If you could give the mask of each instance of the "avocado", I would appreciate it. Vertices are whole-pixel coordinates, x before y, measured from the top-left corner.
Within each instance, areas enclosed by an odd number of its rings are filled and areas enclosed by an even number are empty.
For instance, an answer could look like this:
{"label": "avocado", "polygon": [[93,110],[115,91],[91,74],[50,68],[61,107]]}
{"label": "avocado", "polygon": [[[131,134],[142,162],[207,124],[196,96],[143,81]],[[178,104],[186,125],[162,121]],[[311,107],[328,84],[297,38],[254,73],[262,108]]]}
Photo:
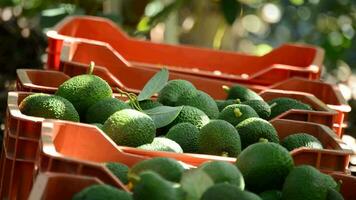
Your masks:
{"label": "avocado", "polygon": [[311,109],[310,105],[303,103],[297,100],[290,98],[282,97],[280,98],[276,98],[268,102],[271,108],[271,114],[269,118],[270,119],[272,119],[285,112],[286,112],[291,109],[306,110],[312,110],[312,107]]}
{"label": "avocado", "polygon": [[219,111],[220,112],[226,107],[233,104],[239,104],[240,102],[239,100],[229,99],[227,100],[215,100],[216,105],[217,104]]}
{"label": "avocado", "polygon": [[84,189],[78,193],[73,196],[72,200],[104,200],[102,199],[109,200],[119,200],[117,199],[124,200],[133,200],[132,195],[129,193],[118,189],[109,185],[92,185]]}
{"label": "avocado", "polygon": [[297,134],[293,134],[286,137],[281,141],[281,145],[283,146],[290,151],[301,147],[305,147],[319,149],[323,149],[323,147],[321,143],[318,139],[311,135],[306,133],[295,133]]}
{"label": "avocado", "polygon": [[253,193],[247,191],[243,191],[239,188],[237,186],[226,183],[218,183],[208,188],[203,194],[201,198],[201,200],[252,200],[262,200],[260,197]]}
{"label": "avocado", "polygon": [[149,99],[145,100],[139,101],[139,104],[142,110],[147,110],[160,106],[164,105],[160,103],[160,102]]}
{"label": "avocado", "polygon": [[136,200],[183,200],[183,196],[179,189],[174,186],[174,183],[170,182],[166,180],[158,174],[152,171],[144,171],[146,172],[142,172],[139,176],[138,181],[133,190],[133,198]]}
{"label": "avocado", "polygon": [[103,129],[104,131],[116,144],[126,146],[135,147],[152,142],[155,136],[155,125],[153,121],[149,116],[144,113],[131,109],[125,109],[116,112],[107,119],[104,124]]}
{"label": "avocado", "polygon": [[150,170],[155,172],[157,173],[167,180],[174,182],[179,182],[182,175],[182,174],[185,170],[184,166],[179,162],[173,159],[169,158],[159,157],[155,157],[155,158],[144,160],[136,164],[129,170],[129,175],[128,173],[129,180],[134,179],[136,175],[137,176],[144,171]]}
{"label": "avocado", "polygon": [[128,178],[127,176],[129,169],[127,165],[120,163],[112,162],[108,162],[110,163],[106,163],[105,165],[120,181],[125,184],[128,184]]}
{"label": "avocado", "polygon": [[225,86],[224,89],[227,93],[228,94],[227,99],[238,99],[242,102],[249,100],[263,100],[257,93],[252,90],[241,85],[235,84],[237,85],[234,85],[230,88],[229,88]]}
{"label": "avocado", "polygon": [[101,100],[90,106],[86,113],[86,122],[89,123],[99,123],[103,124],[111,115],[120,110],[131,108],[128,105],[118,99],[110,97]]}
{"label": "avocado", "polygon": [[169,124],[166,128],[168,128],[168,129],[173,126],[180,123],[187,122],[192,124],[198,128],[199,129],[209,122],[209,118],[204,112],[197,108],[190,106],[183,106],[182,110],[181,111],[174,121]]}
{"label": "avocado", "polygon": [[82,75],[78,75],[73,77],[61,84],[55,94],[64,98],[70,101],[74,106],[78,112],[80,116],[82,116],[85,118],[86,113],[90,106],[103,99],[107,98],[112,97],[112,89],[106,81],[99,77],[95,75],[87,74]]}
{"label": "avocado", "polygon": [[344,200],[343,196],[337,191],[334,189],[329,188],[328,187],[327,196],[326,200]]}
{"label": "avocado", "polygon": [[64,98],[60,97],[61,96],[49,95],[40,93],[38,94],[33,94],[28,96],[22,100],[19,106],[21,113],[31,116],[40,117],[51,119],[58,119],[79,122],[79,117],[78,113],[74,107],[69,101]]}
{"label": "avocado", "polygon": [[179,144],[172,140],[168,138],[160,137],[155,137],[152,143],[142,145],[136,148],[142,149],[154,151],[163,151],[179,153],[183,153],[183,150]]}
{"label": "avocado", "polygon": [[215,184],[220,183],[228,183],[237,186],[240,190],[244,190],[245,185],[243,177],[239,169],[233,164],[228,162],[222,161],[208,161],[199,166],[200,170],[201,169],[211,177]]}
{"label": "avocado", "polygon": [[219,110],[214,100],[211,96],[204,92],[199,90],[195,90],[197,91],[191,92],[191,91],[183,93],[178,99],[178,100],[175,105],[187,105],[195,107],[199,109],[205,113],[210,119],[214,119],[218,117],[219,113]]}
{"label": "avocado", "polygon": [[286,177],[292,169],[294,165],[293,159],[287,150],[283,147],[278,144],[274,143],[268,142],[263,141],[258,143],[253,144],[244,149],[237,157],[236,164],[243,176],[246,184],[246,189],[255,192],[259,193],[268,190],[278,190],[282,188],[284,181]]}
{"label": "avocado", "polygon": [[158,98],[157,100],[164,105],[169,106],[176,106],[176,102],[178,101],[178,98],[186,92],[193,91],[197,90],[196,89],[189,81],[177,79],[175,80],[170,80],[159,93]]}
{"label": "avocado", "polygon": [[198,140],[198,145],[199,149],[198,152],[205,154],[234,157],[238,155],[241,151],[241,146],[240,137],[236,129],[229,123],[223,120],[212,120],[202,128],[199,135]]}
{"label": "avocado", "polygon": [[282,200],[282,192],[278,190],[268,190],[266,191],[265,191],[259,194],[259,195],[262,199],[263,200]]}
{"label": "avocado", "polygon": [[103,124],[97,123],[91,123],[91,125],[93,125],[100,129],[101,130],[103,130]]}
{"label": "avocado", "polygon": [[288,175],[283,186],[282,195],[282,199],[295,200],[326,200],[328,195],[328,190],[333,188],[330,188],[329,184],[325,183],[325,175],[320,172],[312,166],[304,165],[299,165],[301,166],[294,167],[292,171]]}
{"label": "avocado", "polygon": [[241,140],[242,148],[243,149],[252,144],[257,142],[262,138],[266,139],[271,142],[278,143],[279,143],[279,137],[276,130],[275,129],[272,124],[265,120],[260,118],[250,118],[243,121],[239,124],[236,127],[236,128],[240,135]]}
{"label": "avocado", "polygon": [[190,123],[186,122],[185,123],[181,123],[177,124],[171,128],[169,130],[167,134],[166,133],[166,137],[176,142],[182,147],[184,153],[185,152],[190,153],[194,153],[198,151],[198,143],[199,129],[195,126]]}
{"label": "avocado", "polygon": [[242,102],[242,104],[248,105],[254,109],[259,116],[260,118],[268,120],[271,114],[271,109],[269,105],[269,104],[262,100],[250,100]]}
{"label": "avocado", "polygon": [[226,121],[230,123],[234,126],[238,125],[238,124],[246,119],[253,117],[259,117],[255,110],[249,106],[248,105],[238,104],[233,104],[226,107],[220,112],[219,119],[225,120]]}

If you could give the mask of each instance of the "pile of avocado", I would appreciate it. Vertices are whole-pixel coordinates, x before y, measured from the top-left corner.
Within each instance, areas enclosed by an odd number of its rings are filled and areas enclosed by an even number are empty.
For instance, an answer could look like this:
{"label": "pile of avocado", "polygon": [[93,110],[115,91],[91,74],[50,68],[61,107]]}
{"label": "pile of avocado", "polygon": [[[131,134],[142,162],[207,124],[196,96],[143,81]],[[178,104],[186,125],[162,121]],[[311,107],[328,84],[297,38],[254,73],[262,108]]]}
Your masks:
{"label": "pile of avocado", "polygon": [[[157,98],[149,98],[138,100],[136,95],[120,91],[130,100],[124,101],[113,97],[112,89],[106,81],[91,73],[94,66],[91,67],[90,73],[73,77],[62,84],[54,95],[42,94],[29,95],[19,105],[20,110],[23,114],[40,117],[86,123],[96,126],[111,138],[117,145],[126,146],[155,151],[166,151],[178,153],[198,153],[238,158],[235,165],[217,162],[206,163],[194,170],[204,171],[214,184],[198,197],[202,199],[235,199],[239,197],[243,199],[308,199],[303,196],[303,192],[296,192],[294,188],[301,191],[305,185],[311,184],[309,188],[313,189],[320,195],[309,199],[326,200],[326,196],[330,193],[335,194],[337,188],[325,181],[322,174],[310,166],[302,166],[294,167],[289,151],[302,147],[323,149],[322,144],[318,139],[307,133],[296,133],[284,138],[281,142],[276,130],[272,124],[268,121],[291,109],[312,110],[311,106],[297,100],[289,98],[277,98],[267,102],[255,92],[241,85],[235,85],[230,88],[222,87],[227,93],[227,100],[215,100],[208,94],[198,89],[191,83],[185,80],[171,80],[164,83],[157,93]],[[115,163],[110,163],[106,165],[122,182],[127,183],[133,187],[133,196],[109,186],[103,185],[93,186],[82,191],[73,199],[96,199],[90,197],[98,192],[107,199],[190,199],[185,197],[184,184],[187,178],[181,178],[182,174],[191,173],[174,160],[160,158],[142,162],[130,169],[126,166]],[[167,123],[162,126],[158,126],[153,116],[148,111],[157,109],[161,111],[168,108],[179,108],[179,112]],[[314,182],[305,182],[304,180],[314,180]],[[166,118],[162,115],[157,118]]]}
{"label": "pile of avocado", "polygon": [[287,150],[278,144],[263,141],[251,145],[242,151],[235,163],[231,163],[223,161],[208,161],[195,168],[191,168],[183,163],[170,158],[157,157],[139,162],[134,165],[130,168],[120,163],[107,163],[106,166],[117,178],[127,185],[131,192],[126,192],[109,185],[92,185],[80,191],[73,196],[73,200],[96,200],[100,199],[115,200],[227,200],[337,200],[342,200],[343,198],[339,191],[341,185],[330,176],[322,173],[313,167],[306,165],[294,166],[293,159]]}
{"label": "pile of avocado", "polygon": [[[195,88],[193,84],[185,80],[172,80],[165,82],[159,91],[157,99],[145,99],[137,102],[137,96],[125,92],[129,100],[125,102],[113,97],[112,89],[106,81],[97,76],[92,74],[93,64],[89,73],[73,77],[62,84],[54,95],[42,94],[33,94],[24,99],[20,105],[21,112],[28,115],[47,118],[60,119],[92,124],[103,130],[117,145],[135,147],[147,150],[166,151],[181,153],[197,153],[233,157],[238,156],[241,151],[250,145],[257,142],[262,138],[275,143],[279,143],[279,137],[274,127],[267,121],[290,109],[298,109],[311,110],[310,106],[294,99],[286,98],[279,98],[266,102],[255,92],[241,85],[235,85],[230,88],[222,87],[227,93],[227,100],[215,100],[208,94]],[[311,135],[298,133],[292,137],[288,137],[281,144],[290,150],[300,147],[322,148],[320,142]],[[163,127],[157,127],[154,121],[146,111],[151,109],[170,107],[181,108],[175,118]]]}

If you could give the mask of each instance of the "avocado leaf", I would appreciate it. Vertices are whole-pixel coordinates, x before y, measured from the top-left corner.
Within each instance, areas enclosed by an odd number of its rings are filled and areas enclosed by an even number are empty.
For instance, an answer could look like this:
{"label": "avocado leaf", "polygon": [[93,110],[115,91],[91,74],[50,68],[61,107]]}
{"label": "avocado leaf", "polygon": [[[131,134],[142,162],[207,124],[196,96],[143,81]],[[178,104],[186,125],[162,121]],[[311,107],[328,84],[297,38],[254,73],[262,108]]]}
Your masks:
{"label": "avocado leaf", "polygon": [[154,94],[159,92],[165,85],[168,82],[169,74],[168,70],[165,68],[163,68],[158,72],[146,83],[144,87],[140,93],[137,98],[138,101],[147,100],[145,99],[150,99]]}
{"label": "avocado leaf", "polygon": [[224,15],[226,22],[230,25],[232,25],[234,22],[240,9],[240,3],[236,0],[221,0],[220,3],[221,9]]}
{"label": "avocado leaf", "polygon": [[145,110],[143,111],[152,118],[155,124],[156,128],[160,128],[165,126],[169,124],[178,116],[181,111],[183,107],[183,106],[176,107],[164,106],[159,106],[151,109]]}

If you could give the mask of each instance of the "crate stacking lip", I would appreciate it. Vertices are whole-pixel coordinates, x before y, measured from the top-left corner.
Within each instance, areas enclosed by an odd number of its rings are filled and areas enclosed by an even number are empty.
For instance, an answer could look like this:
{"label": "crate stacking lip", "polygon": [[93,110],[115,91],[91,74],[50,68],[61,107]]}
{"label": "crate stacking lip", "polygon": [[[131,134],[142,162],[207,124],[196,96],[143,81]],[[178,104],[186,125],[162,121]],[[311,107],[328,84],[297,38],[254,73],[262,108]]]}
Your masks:
{"label": "crate stacking lip", "polygon": [[[30,194],[29,200],[39,200],[37,199],[46,200],[54,200],[71,199],[75,194],[79,192],[83,189],[89,186],[96,184],[103,184],[103,182],[98,179],[93,177],[76,175],[57,173],[46,172],[44,173],[40,173],[37,177],[34,185],[31,191],[31,196]],[[334,173],[330,175],[338,182],[342,182],[341,186],[340,191],[345,200],[352,200],[356,199],[356,194],[353,189],[356,188],[356,177],[349,175],[345,175]]]}
{"label": "crate stacking lip", "polygon": [[[293,117],[296,119],[321,123],[333,127],[336,133],[341,137],[343,129],[344,113],[332,110],[332,109],[317,98],[309,93],[301,92],[266,88],[264,89],[260,86],[249,87],[256,91],[260,91],[259,94],[266,100],[271,100],[271,97],[290,97],[298,99],[305,103],[311,104],[316,111],[296,111],[292,110],[287,112],[297,115],[301,115],[304,113],[305,117]],[[18,81],[17,80],[18,90],[33,91],[39,91],[51,93],[55,93],[60,84],[69,78],[67,75],[57,72],[42,70],[33,70],[17,69]],[[149,80],[150,76],[144,78],[133,75],[128,77],[128,73],[121,77],[125,79],[125,83],[112,76],[106,69],[99,66],[96,66],[93,73],[99,76],[108,81],[108,82],[113,88],[117,87],[123,90],[136,93],[144,86],[145,82]],[[226,94],[221,87],[224,85],[232,86],[232,83],[225,81],[216,80],[212,81],[200,77],[198,81],[195,77],[185,77],[185,79],[191,81],[197,88],[206,92],[216,99],[222,99],[226,98]],[[71,65],[64,65],[63,68],[64,72],[71,76],[82,74],[87,71],[87,67],[80,64]],[[335,90],[324,90],[327,91],[332,95],[338,96],[338,92],[332,92]],[[287,118],[291,116],[291,114],[285,114],[278,117],[282,118]],[[292,87],[297,82],[301,82],[298,80],[290,79],[292,83]],[[170,79],[180,78],[171,74]],[[277,86],[286,87],[287,83],[283,83]],[[39,77],[51,77],[46,80]],[[53,78],[53,82],[50,82],[50,78]],[[136,77],[134,82],[132,77]],[[315,83],[312,81],[311,85]],[[56,76],[53,74],[59,74]],[[326,83],[325,87],[328,86]]]}
{"label": "crate stacking lip", "polygon": [[324,54],[324,50],[316,46],[297,44],[286,44],[276,49],[264,56],[254,56],[230,51],[218,51],[205,48],[198,48],[189,46],[179,45],[160,44],[128,37],[120,28],[111,21],[103,18],[86,16],[77,16],[75,17],[68,17],[61,22],[51,31],[47,33],[49,42],[48,55],[48,65],[52,67],[59,67],[59,62],[60,58],[63,53],[63,46],[77,46],[72,42],[85,41],[92,44],[104,43],[109,46],[115,53],[119,53],[130,62],[138,66],[149,68],[159,68],[163,65],[176,72],[229,80],[267,85],[296,76],[304,77],[310,79],[318,79],[320,76]]}
{"label": "crate stacking lip", "polygon": [[[176,158],[191,165],[197,165],[208,160],[222,160],[234,162],[236,158],[229,158],[216,156],[196,154],[172,154],[168,152],[156,152],[138,151],[134,148],[116,146],[105,134],[94,126],[86,124],[54,120],[47,120],[41,118],[23,115],[19,110],[18,105],[25,97],[32,93],[24,92],[10,92],[8,99],[8,108],[5,126],[5,132],[1,162],[1,176],[0,198],[12,197],[11,198],[26,199],[30,191],[34,177],[38,171],[49,171],[70,173],[77,174],[94,174],[98,171],[105,177],[102,181],[114,184],[118,184],[116,179],[108,175],[108,171],[104,169],[102,165],[91,162],[121,161],[114,159],[122,158],[124,163],[130,166],[134,163],[147,157],[162,156]],[[349,152],[342,149],[342,142],[332,138],[334,145],[324,143],[325,147],[333,148],[335,150],[315,150],[302,149],[301,151],[311,155],[305,157],[313,157],[306,161],[324,171],[332,171],[345,172],[349,157]],[[105,146],[98,149],[99,143]],[[77,159],[84,159],[83,162],[77,162]],[[86,147],[79,150],[80,145]],[[305,153],[296,153],[296,155],[301,155]],[[320,140],[325,141],[324,139],[318,137]],[[106,156],[103,160],[101,156]],[[145,155],[150,152],[149,156]],[[71,148],[74,146],[79,148]],[[112,154],[108,153],[111,150]]]}
{"label": "crate stacking lip", "polygon": [[92,185],[101,184],[105,184],[97,178],[88,176],[59,173],[44,172],[46,173],[39,173],[29,196],[29,200],[55,200],[72,199],[72,197],[83,189]]}
{"label": "crate stacking lip", "polygon": [[[94,126],[85,124],[80,124],[66,121],[50,120],[44,120],[42,128],[42,141],[46,141],[46,144],[43,144],[42,155],[55,155],[65,157],[71,157],[77,159],[88,159],[100,162],[114,161],[109,153],[104,156],[104,160],[100,156],[99,160],[95,160],[97,155],[102,155],[92,151],[99,148],[101,152],[116,152],[118,148],[123,152],[148,157],[168,157],[176,159],[193,166],[197,166],[209,160],[217,160],[235,163],[237,158],[189,153],[179,153],[143,150],[131,147],[118,146],[101,130]],[[318,149],[300,148],[292,151],[291,154],[297,165],[304,164],[308,164],[313,166],[324,172],[328,173],[333,172],[346,173],[351,151],[343,149],[344,144],[338,139],[329,128],[314,123],[298,122],[287,120],[277,120],[272,122],[280,132],[281,138],[297,132],[308,132],[319,139],[326,149]],[[110,150],[115,148],[115,151]]]}

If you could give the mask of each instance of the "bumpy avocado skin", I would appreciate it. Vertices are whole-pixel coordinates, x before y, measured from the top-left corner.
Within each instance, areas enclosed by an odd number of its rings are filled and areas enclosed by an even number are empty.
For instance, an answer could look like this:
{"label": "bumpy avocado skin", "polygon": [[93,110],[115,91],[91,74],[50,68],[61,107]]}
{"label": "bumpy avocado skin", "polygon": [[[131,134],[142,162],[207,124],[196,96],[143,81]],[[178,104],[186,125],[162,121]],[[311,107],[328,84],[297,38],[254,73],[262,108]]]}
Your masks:
{"label": "bumpy avocado skin", "polygon": [[235,200],[233,199],[240,200],[262,200],[260,197],[253,193],[247,191],[243,191],[234,185],[233,185],[226,183],[220,183],[212,186],[205,191],[201,198],[201,200],[218,200],[216,199],[223,200]]}
{"label": "bumpy avocado skin", "polygon": [[236,84],[229,89],[227,99],[238,99],[242,102],[249,100],[263,100],[257,93],[241,85]]}
{"label": "bumpy avocado skin", "polygon": [[198,141],[198,145],[199,149],[198,152],[205,154],[217,155],[222,156],[236,157],[241,151],[241,144],[240,137],[237,131],[234,126],[227,122],[223,120],[212,120],[202,128],[199,135]]}
{"label": "bumpy avocado skin", "polygon": [[131,109],[125,109],[116,112],[108,118],[104,124],[103,129],[104,131],[116,144],[126,146],[135,147],[152,142],[155,136],[156,127],[153,121],[149,116],[144,113]]}
{"label": "bumpy avocado skin", "polygon": [[154,151],[163,151],[179,153],[183,153],[183,150],[179,144],[172,140],[168,138],[162,137],[155,137],[152,143],[142,145],[136,148],[142,149]]}
{"label": "bumpy avocado skin", "polygon": [[176,105],[187,105],[195,107],[201,110],[205,113],[207,114],[210,119],[214,119],[218,117],[219,113],[219,110],[214,100],[211,96],[204,92],[199,90],[198,90],[194,92],[187,92],[180,96],[177,101]]}
{"label": "bumpy avocado skin", "polygon": [[180,192],[179,193],[179,188],[174,188],[173,183],[168,181],[163,178],[158,174],[152,171],[145,171],[139,175],[139,182],[135,186],[133,192],[133,198],[136,200],[183,200],[183,198]]}
{"label": "bumpy avocado skin", "polygon": [[260,118],[268,120],[271,114],[271,109],[269,105],[269,104],[262,100],[249,100],[242,103],[243,104],[248,105],[254,109],[256,111]]}
{"label": "bumpy avocado skin", "polygon": [[155,157],[157,158],[154,158],[142,161],[134,165],[129,171],[129,178],[134,177],[145,171],[149,171],[147,170],[153,171],[157,173],[164,178],[169,181],[175,182],[179,182],[182,175],[185,170],[182,164],[175,160],[170,158],[159,157]]}
{"label": "bumpy avocado skin", "polygon": [[105,165],[120,181],[125,184],[128,184],[128,175],[129,167],[127,165],[120,163],[112,162],[108,162],[110,163],[106,163]]}
{"label": "bumpy avocado skin", "polygon": [[81,116],[85,117],[86,112],[88,108],[100,100],[111,97],[112,95],[112,90],[108,83],[104,80],[97,76],[93,75],[89,75],[85,74],[86,75],[80,75],[73,77],[65,82],[61,85],[59,87],[56,93],[56,95],[63,97],[70,101],[74,106],[80,115]]}
{"label": "bumpy avocado skin", "polygon": [[268,103],[271,107],[271,114],[269,118],[270,119],[272,119],[285,112],[291,109],[306,110],[312,110],[312,108],[308,105],[297,100],[290,98],[283,97],[281,98],[276,98],[270,101],[268,101]]}
{"label": "bumpy avocado skin", "polygon": [[59,119],[77,122],[79,122],[80,118],[78,113],[75,109],[73,105],[66,99],[59,96],[43,94],[35,94],[28,96],[20,103],[19,108],[23,114],[33,116],[46,118],[51,119]]}
{"label": "bumpy avocado skin", "polygon": [[323,147],[321,143],[318,139],[311,135],[306,133],[295,133],[297,134],[293,134],[286,137],[281,141],[281,145],[288,149],[290,151],[302,147],[306,147],[318,149],[323,149]]}
{"label": "bumpy avocado skin", "polygon": [[104,200],[102,199],[109,200],[118,200],[116,199],[125,200],[133,200],[133,199],[131,194],[122,190],[120,190],[109,185],[93,185],[86,188],[73,196],[72,200]]}
{"label": "bumpy avocado skin", "polygon": [[279,137],[277,132],[273,125],[267,121],[260,118],[250,118],[243,121],[239,124],[236,127],[236,128],[240,135],[241,140],[242,148],[243,149],[252,144],[258,142],[262,138],[266,139],[270,142],[279,143]]}
{"label": "bumpy avocado skin", "polygon": [[101,100],[89,107],[88,111],[86,113],[86,122],[89,123],[99,123],[104,124],[105,122],[111,115],[120,110],[131,108],[128,105],[118,99],[109,97]]}
{"label": "bumpy avocado skin", "polygon": [[190,123],[186,122],[185,123],[181,123],[177,124],[171,128],[169,130],[167,134],[166,133],[166,137],[178,143],[182,148],[184,152],[189,153],[194,153],[198,151],[198,145],[199,129],[195,126]]}
{"label": "bumpy avocado skin", "polygon": [[247,119],[253,117],[259,117],[255,110],[251,107],[247,105],[239,104],[233,104],[226,107],[220,112],[219,119],[225,120],[226,121],[230,123],[234,126],[238,125],[238,124]]}
{"label": "bumpy avocado skin", "polygon": [[184,80],[177,79],[175,80],[170,80],[159,93],[158,98],[157,100],[164,105],[169,106],[176,106],[176,102],[177,102],[179,97],[185,93],[185,92],[194,91],[196,90],[195,86],[188,81]]}

